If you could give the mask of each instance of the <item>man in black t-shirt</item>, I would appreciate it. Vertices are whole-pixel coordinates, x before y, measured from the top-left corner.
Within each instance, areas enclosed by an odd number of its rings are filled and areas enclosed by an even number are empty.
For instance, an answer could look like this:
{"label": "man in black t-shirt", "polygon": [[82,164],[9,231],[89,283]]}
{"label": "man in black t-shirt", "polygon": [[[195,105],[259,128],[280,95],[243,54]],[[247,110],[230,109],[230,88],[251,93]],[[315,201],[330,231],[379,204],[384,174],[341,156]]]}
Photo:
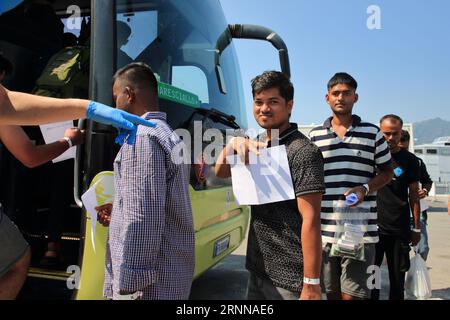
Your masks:
{"label": "man in black t-shirt", "polygon": [[[233,138],[224,148],[218,158],[215,169],[216,175],[223,178],[231,175],[230,166],[226,161],[226,156],[237,153],[248,160],[249,150],[257,154],[257,148],[262,146],[285,145],[296,199],[251,206],[251,217],[248,240],[246,266],[250,273],[250,279],[248,286],[247,298],[252,300],[273,299],[295,300],[300,299],[321,300],[320,274],[322,249],[321,240],[320,213],[322,194],[325,190],[323,170],[323,160],[320,150],[299,131],[296,124],[288,122],[292,111],[294,89],[288,77],[280,72],[268,71],[252,80],[253,106],[253,114],[259,125],[267,131],[259,137],[260,142],[242,138]],[[277,129],[279,134],[275,137]]]}
{"label": "man in black t-shirt", "polygon": [[[377,199],[378,213],[378,223],[380,240],[376,247],[376,254],[375,263],[380,267],[385,253],[389,271],[390,287],[389,300],[404,300],[404,292],[405,273],[410,268],[409,260],[410,242],[414,246],[420,241],[420,215],[419,188],[420,168],[416,156],[399,146],[403,123],[402,119],[395,115],[386,115],[380,121],[380,128],[389,146],[393,161],[394,177],[390,183],[378,191]],[[379,299],[379,290],[374,289],[372,293],[372,299]],[[410,229],[410,214],[411,210],[413,214],[414,228]]]}

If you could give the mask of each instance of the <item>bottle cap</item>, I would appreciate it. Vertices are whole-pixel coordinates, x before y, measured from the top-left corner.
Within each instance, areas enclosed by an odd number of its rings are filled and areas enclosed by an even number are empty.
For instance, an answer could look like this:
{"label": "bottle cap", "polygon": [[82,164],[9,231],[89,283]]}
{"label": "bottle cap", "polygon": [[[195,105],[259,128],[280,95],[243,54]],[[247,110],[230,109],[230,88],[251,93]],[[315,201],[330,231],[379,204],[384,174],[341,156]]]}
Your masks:
{"label": "bottle cap", "polygon": [[350,206],[355,204],[359,201],[358,196],[354,193],[352,193],[348,195],[347,194],[345,202],[347,206]]}

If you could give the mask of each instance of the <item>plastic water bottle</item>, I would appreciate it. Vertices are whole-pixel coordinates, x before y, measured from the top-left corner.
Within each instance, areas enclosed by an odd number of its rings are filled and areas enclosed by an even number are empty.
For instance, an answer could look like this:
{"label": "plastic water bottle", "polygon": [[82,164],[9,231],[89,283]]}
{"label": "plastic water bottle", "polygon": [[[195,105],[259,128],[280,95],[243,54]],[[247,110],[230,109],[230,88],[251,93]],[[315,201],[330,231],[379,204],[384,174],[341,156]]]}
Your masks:
{"label": "plastic water bottle", "polygon": [[350,194],[346,196],[345,204],[348,206],[351,206],[355,204],[359,201],[358,196],[354,193],[350,193]]}

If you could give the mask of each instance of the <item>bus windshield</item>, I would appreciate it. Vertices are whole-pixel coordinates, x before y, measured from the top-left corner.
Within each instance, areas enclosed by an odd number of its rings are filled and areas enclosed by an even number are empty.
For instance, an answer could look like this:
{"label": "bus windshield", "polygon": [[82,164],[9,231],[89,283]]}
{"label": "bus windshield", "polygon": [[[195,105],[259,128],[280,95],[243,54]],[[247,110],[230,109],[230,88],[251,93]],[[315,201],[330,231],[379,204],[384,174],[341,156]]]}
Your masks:
{"label": "bus windshield", "polygon": [[181,127],[196,106],[207,109],[213,108],[235,117],[238,124],[245,129],[247,125],[243,98],[241,77],[234,47],[232,45],[225,50],[221,58],[221,65],[228,93],[224,94],[220,92],[215,72],[215,50],[217,39],[227,27],[225,19],[218,0],[170,0],[166,1],[158,0],[148,1],[128,0],[120,0],[116,2],[117,16],[117,69],[132,61],[141,61],[147,63],[152,68],[160,82],[182,90],[198,101],[198,105],[172,100],[161,100],[161,107],[168,115],[168,122],[175,128]]}

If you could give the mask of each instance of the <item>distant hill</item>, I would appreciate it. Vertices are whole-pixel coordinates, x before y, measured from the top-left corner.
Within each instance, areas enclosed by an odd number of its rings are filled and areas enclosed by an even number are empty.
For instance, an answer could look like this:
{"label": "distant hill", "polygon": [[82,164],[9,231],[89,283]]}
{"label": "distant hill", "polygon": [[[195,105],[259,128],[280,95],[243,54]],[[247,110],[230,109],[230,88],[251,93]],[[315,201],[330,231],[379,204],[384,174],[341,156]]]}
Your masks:
{"label": "distant hill", "polygon": [[414,130],[414,137],[415,141],[414,144],[416,145],[428,143],[432,143],[435,138],[443,136],[450,136],[450,121],[447,121],[440,118],[434,118],[436,119],[427,120],[419,122],[413,124]]}

